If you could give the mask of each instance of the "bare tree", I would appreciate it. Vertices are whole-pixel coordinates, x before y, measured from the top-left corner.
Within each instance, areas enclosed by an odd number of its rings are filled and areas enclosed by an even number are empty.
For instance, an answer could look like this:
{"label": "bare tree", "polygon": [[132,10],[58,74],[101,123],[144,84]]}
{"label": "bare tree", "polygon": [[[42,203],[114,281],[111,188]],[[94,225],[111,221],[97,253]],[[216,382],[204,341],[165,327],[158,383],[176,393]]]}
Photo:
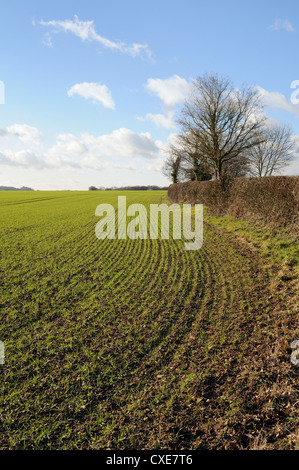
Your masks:
{"label": "bare tree", "polygon": [[270,176],[281,172],[293,159],[293,154],[294,146],[291,137],[292,135],[290,126],[277,124],[270,127],[265,127],[262,132],[263,141],[254,147],[250,149],[249,155],[250,163],[250,173],[252,176],[259,177]]}
{"label": "bare tree", "polygon": [[239,90],[234,89],[230,80],[218,77],[218,75],[206,75],[197,79],[193,84],[193,90],[190,100],[186,101],[183,107],[178,121],[187,139],[191,136],[196,142],[198,156],[205,162],[207,167],[212,166],[216,179],[221,178],[224,168],[228,168],[228,163],[243,159],[246,151],[259,144],[262,138],[260,130],[263,123],[263,108],[260,95],[256,89],[246,86]]}

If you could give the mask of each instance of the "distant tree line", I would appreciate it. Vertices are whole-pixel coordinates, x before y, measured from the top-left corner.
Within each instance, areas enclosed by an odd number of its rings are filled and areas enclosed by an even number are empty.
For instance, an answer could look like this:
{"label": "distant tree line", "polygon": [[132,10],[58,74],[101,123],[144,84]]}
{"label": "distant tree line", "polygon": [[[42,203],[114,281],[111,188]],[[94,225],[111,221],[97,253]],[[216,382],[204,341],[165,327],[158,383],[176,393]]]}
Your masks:
{"label": "distant tree line", "polygon": [[115,187],[111,187],[105,188],[107,187],[102,187],[96,188],[95,186],[91,186],[89,187],[89,191],[111,191],[111,190],[115,191],[116,190],[120,191],[121,190],[126,191],[131,190],[135,191],[138,190],[142,191],[149,190],[168,190],[168,186],[166,187],[161,187],[153,185],[148,185],[150,186],[133,186]]}
{"label": "distant tree line", "polygon": [[163,174],[174,183],[182,181],[194,180],[198,181],[216,179],[225,181],[235,177],[253,176],[258,177],[269,176],[280,172],[293,160],[294,148],[290,126],[273,123],[265,117],[264,106],[259,93],[255,87],[244,86],[241,90],[234,89],[231,80],[214,75],[205,75],[194,81],[189,99],[185,101],[177,120],[180,130],[174,142],[166,149],[167,157],[163,169]]}
{"label": "distant tree line", "polygon": [[0,191],[34,191],[34,189],[28,187],[24,187],[24,186],[20,188],[18,188],[7,186],[0,186]]}

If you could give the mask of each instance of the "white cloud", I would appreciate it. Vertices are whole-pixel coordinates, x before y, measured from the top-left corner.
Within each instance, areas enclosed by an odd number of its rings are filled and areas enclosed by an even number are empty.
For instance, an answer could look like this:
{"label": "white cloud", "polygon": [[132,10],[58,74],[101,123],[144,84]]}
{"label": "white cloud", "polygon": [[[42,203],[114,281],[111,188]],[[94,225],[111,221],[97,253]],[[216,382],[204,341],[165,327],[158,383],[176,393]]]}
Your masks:
{"label": "white cloud", "polygon": [[[94,40],[97,36],[94,26],[94,21],[80,21],[77,15],[74,15],[74,20],[65,20],[61,21],[57,20],[45,21],[41,20],[39,23],[44,26],[49,26],[53,28],[57,32],[61,31],[66,32],[71,32],[77,36],[84,41],[89,40],[89,41]],[[103,38],[103,42],[108,41]]]}
{"label": "white cloud", "polygon": [[130,129],[121,128],[114,131],[110,134],[96,136],[89,134],[84,134],[81,136],[81,140],[88,149],[88,155],[82,160],[82,164],[91,168],[95,168],[99,165],[102,158],[138,158],[153,159],[157,158],[160,152],[160,149],[157,143],[148,132],[139,134],[130,130]]}
{"label": "white cloud", "polygon": [[71,134],[61,134],[57,136],[57,142],[48,150],[44,156],[44,159],[47,165],[56,167],[67,166],[74,168],[79,168],[80,164],[71,159],[80,156],[87,152],[87,147],[75,136]]}
{"label": "white cloud", "polygon": [[161,173],[162,172],[162,168],[165,162],[165,160],[164,158],[160,158],[156,160],[157,161],[151,163],[146,166],[146,171],[149,171]]}
{"label": "white cloud", "polygon": [[[81,155],[88,150],[76,137],[71,134],[62,134],[57,136],[57,141],[47,152],[37,152],[31,149],[25,149],[18,151],[10,149],[0,151],[0,164],[25,168],[46,169],[66,167],[71,168],[79,168],[80,164],[72,159],[75,157]],[[11,127],[15,132],[20,129],[15,125]],[[28,139],[23,139],[24,142],[29,143],[33,143]],[[10,134],[13,134],[12,129]],[[2,130],[0,128],[0,135]]]}
{"label": "white cloud", "polygon": [[83,21],[79,20],[78,16],[74,14],[74,20],[67,19],[62,21],[57,20],[45,21],[40,21],[39,24],[47,27],[51,27],[56,33],[61,32],[68,32],[72,33],[78,37],[83,41],[94,41],[109,49],[116,50],[123,53],[131,55],[133,58],[144,53],[150,58],[153,56],[147,44],[134,43],[130,46],[123,42],[118,42],[112,41],[98,34],[95,29],[94,21]]}
{"label": "white cloud", "polygon": [[50,169],[59,169],[64,167],[73,169],[77,169],[81,167],[80,164],[73,161],[68,157],[62,156],[61,157],[57,156],[54,158],[46,154],[38,155],[30,149],[18,151],[6,150],[0,152],[0,165],[12,166],[27,169],[35,169],[39,170]]}
{"label": "white cloud", "polygon": [[176,124],[173,119],[174,113],[173,111],[167,111],[165,115],[163,114],[155,114],[149,113],[144,117],[137,117],[138,120],[143,121],[148,120],[152,121],[155,125],[159,127],[163,127],[168,129],[175,128]]}
{"label": "white cloud", "polygon": [[66,155],[68,156],[76,154],[82,154],[87,151],[86,147],[80,140],[80,139],[72,134],[59,134],[57,137],[57,143],[50,149],[48,153],[54,155]]}
{"label": "white cloud", "polygon": [[[88,133],[77,136],[70,134],[59,134],[56,139],[55,143],[45,151],[36,152],[30,149],[22,150],[21,151],[9,150],[0,151],[0,165],[17,166],[23,168],[48,169],[59,169],[63,168],[78,169],[83,167],[99,170],[106,168],[122,169],[128,171],[137,171],[135,164],[131,162],[119,162],[114,159],[121,159],[154,160],[160,158],[162,145],[161,141],[155,141],[149,133],[137,133],[125,128],[120,128],[109,134],[96,136]],[[3,131],[0,127],[0,136]]]}
{"label": "white cloud", "polygon": [[121,170],[129,172],[134,172],[138,171],[138,167],[134,164],[133,163],[122,165],[124,164],[120,164],[111,162],[105,162],[105,167],[108,168],[114,169]]}
{"label": "white cloud", "polygon": [[16,138],[22,142],[35,145],[39,145],[41,142],[41,135],[38,129],[34,127],[24,124],[15,124],[4,128],[0,128],[0,137],[12,138]]}
{"label": "white cloud", "polygon": [[294,104],[287,100],[285,96],[281,93],[277,92],[270,92],[259,86],[256,87],[262,98],[265,104],[266,105],[270,107],[282,109],[296,115],[298,118],[299,116],[299,105]]}
{"label": "white cloud", "polygon": [[175,75],[167,79],[153,79],[151,78],[147,80],[146,88],[151,92],[156,95],[162,100],[163,106],[167,109],[175,107],[179,104],[183,103],[188,96],[191,90],[191,84],[185,79],[177,75]]}
{"label": "white cloud", "polygon": [[97,83],[91,83],[85,82],[80,84],[76,84],[67,92],[69,96],[79,95],[87,99],[92,99],[93,101],[102,103],[103,106],[107,108],[114,109],[115,105],[110,92],[106,85],[102,85]]}
{"label": "white cloud", "polygon": [[38,157],[35,153],[30,150],[23,150],[15,152],[9,150],[5,150],[0,152],[0,164],[5,165],[25,168],[29,168],[44,169],[45,165],[42,159]]}
{"label": "white cloud", "polygon": [[139,120],[151,120],[155,125],[169,129],[177,127],[173,118],[174,116],[174,108],[178,105],[183,103],[188,97],[191,91],[191,83],[177,75],[171,77],[166,79],[155,79],[151,78],[147,80],[146,89],[155,95],[159,97],[162,103],[164,114],[159,113],[157,114],[147,113],[145,117],[138,117]]}
{"label": "white cloud", "polygon": [[290,21],[281,19],[279,18],[280,19],[276,19],[273,25],[269,26],[269,28],[277,31],[280,30],[284,30],[288,32],[294,32],[295,30],[294,26],[292,25]]}

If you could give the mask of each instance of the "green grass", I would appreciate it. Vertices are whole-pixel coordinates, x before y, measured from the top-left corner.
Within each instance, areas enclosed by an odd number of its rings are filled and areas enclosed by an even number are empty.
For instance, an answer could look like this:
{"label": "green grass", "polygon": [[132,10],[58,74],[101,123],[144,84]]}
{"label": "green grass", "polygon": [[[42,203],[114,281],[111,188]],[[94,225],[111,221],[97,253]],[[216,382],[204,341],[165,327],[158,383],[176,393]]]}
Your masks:
{"label": "green grass", "polygon": [[217,217],[206,214],[205,219],[207,223],[209,223],[223,229],[229,233],[232,233],[248,242],[252,247],[258,251],[260,256],[269,262],[269,266],[274,266],[282,268],[291,268],[294,272],[294,276],[298,278],[299,274],[299,238],[293,232],[290,235],[289,228],[277,228],[268,226],[260,222],[252,222],[228,216],[226,217]]}
{"label": "green grass", "polygon": [[263,265],[263,258],[235,237],[237,224],[224,219],[206,218],[203,248],[198,251],[185,251],[182,240],[98,240],[95,235],[95,208],[102,203],[117,204],[117,195],[127,195],[127,204],[142,203],[148,208],[151,203],[160,203],[166,199],[166,191],[140,192],[4,192],[0,193],[1,242],[0,247],[0,339],[6,343],[6,364],[0,367],[0,449],[231,449],[250,448],[266,434],[266,448],[294,448],[296,444],[296,374],[290,363],[289,343],[297,337],[295,309],[287,300],[282,289],[271,289],[271,273]]}

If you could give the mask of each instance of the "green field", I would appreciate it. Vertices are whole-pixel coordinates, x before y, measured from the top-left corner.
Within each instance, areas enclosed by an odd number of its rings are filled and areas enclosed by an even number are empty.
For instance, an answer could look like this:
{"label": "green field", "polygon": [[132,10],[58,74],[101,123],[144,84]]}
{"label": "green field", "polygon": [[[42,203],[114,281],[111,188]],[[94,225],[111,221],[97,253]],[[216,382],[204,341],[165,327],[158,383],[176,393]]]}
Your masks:
{"label": "green field", "polygon": [[[290,363],[290,344],[298,335],[298,318],[291,281],[273,278],[274,261],[261,256],[258,245],[253,249],[249,243],[214,218],[206,218],[204,226],[204,244],[200,251],[186,251],[182,240],[98,240],[95,235],[95,208],[102,203],[117,204],[118,192],[0,192],[0,285],[0,340],[5,343],[5,365],[0,366],[0,449],[245,449],[249,448],[294,449],[298,442],[298,395],[296,369]],[[168,193],[159,191],[125,192],[128,204],[141,203],[147,206],[165,201]]]}

